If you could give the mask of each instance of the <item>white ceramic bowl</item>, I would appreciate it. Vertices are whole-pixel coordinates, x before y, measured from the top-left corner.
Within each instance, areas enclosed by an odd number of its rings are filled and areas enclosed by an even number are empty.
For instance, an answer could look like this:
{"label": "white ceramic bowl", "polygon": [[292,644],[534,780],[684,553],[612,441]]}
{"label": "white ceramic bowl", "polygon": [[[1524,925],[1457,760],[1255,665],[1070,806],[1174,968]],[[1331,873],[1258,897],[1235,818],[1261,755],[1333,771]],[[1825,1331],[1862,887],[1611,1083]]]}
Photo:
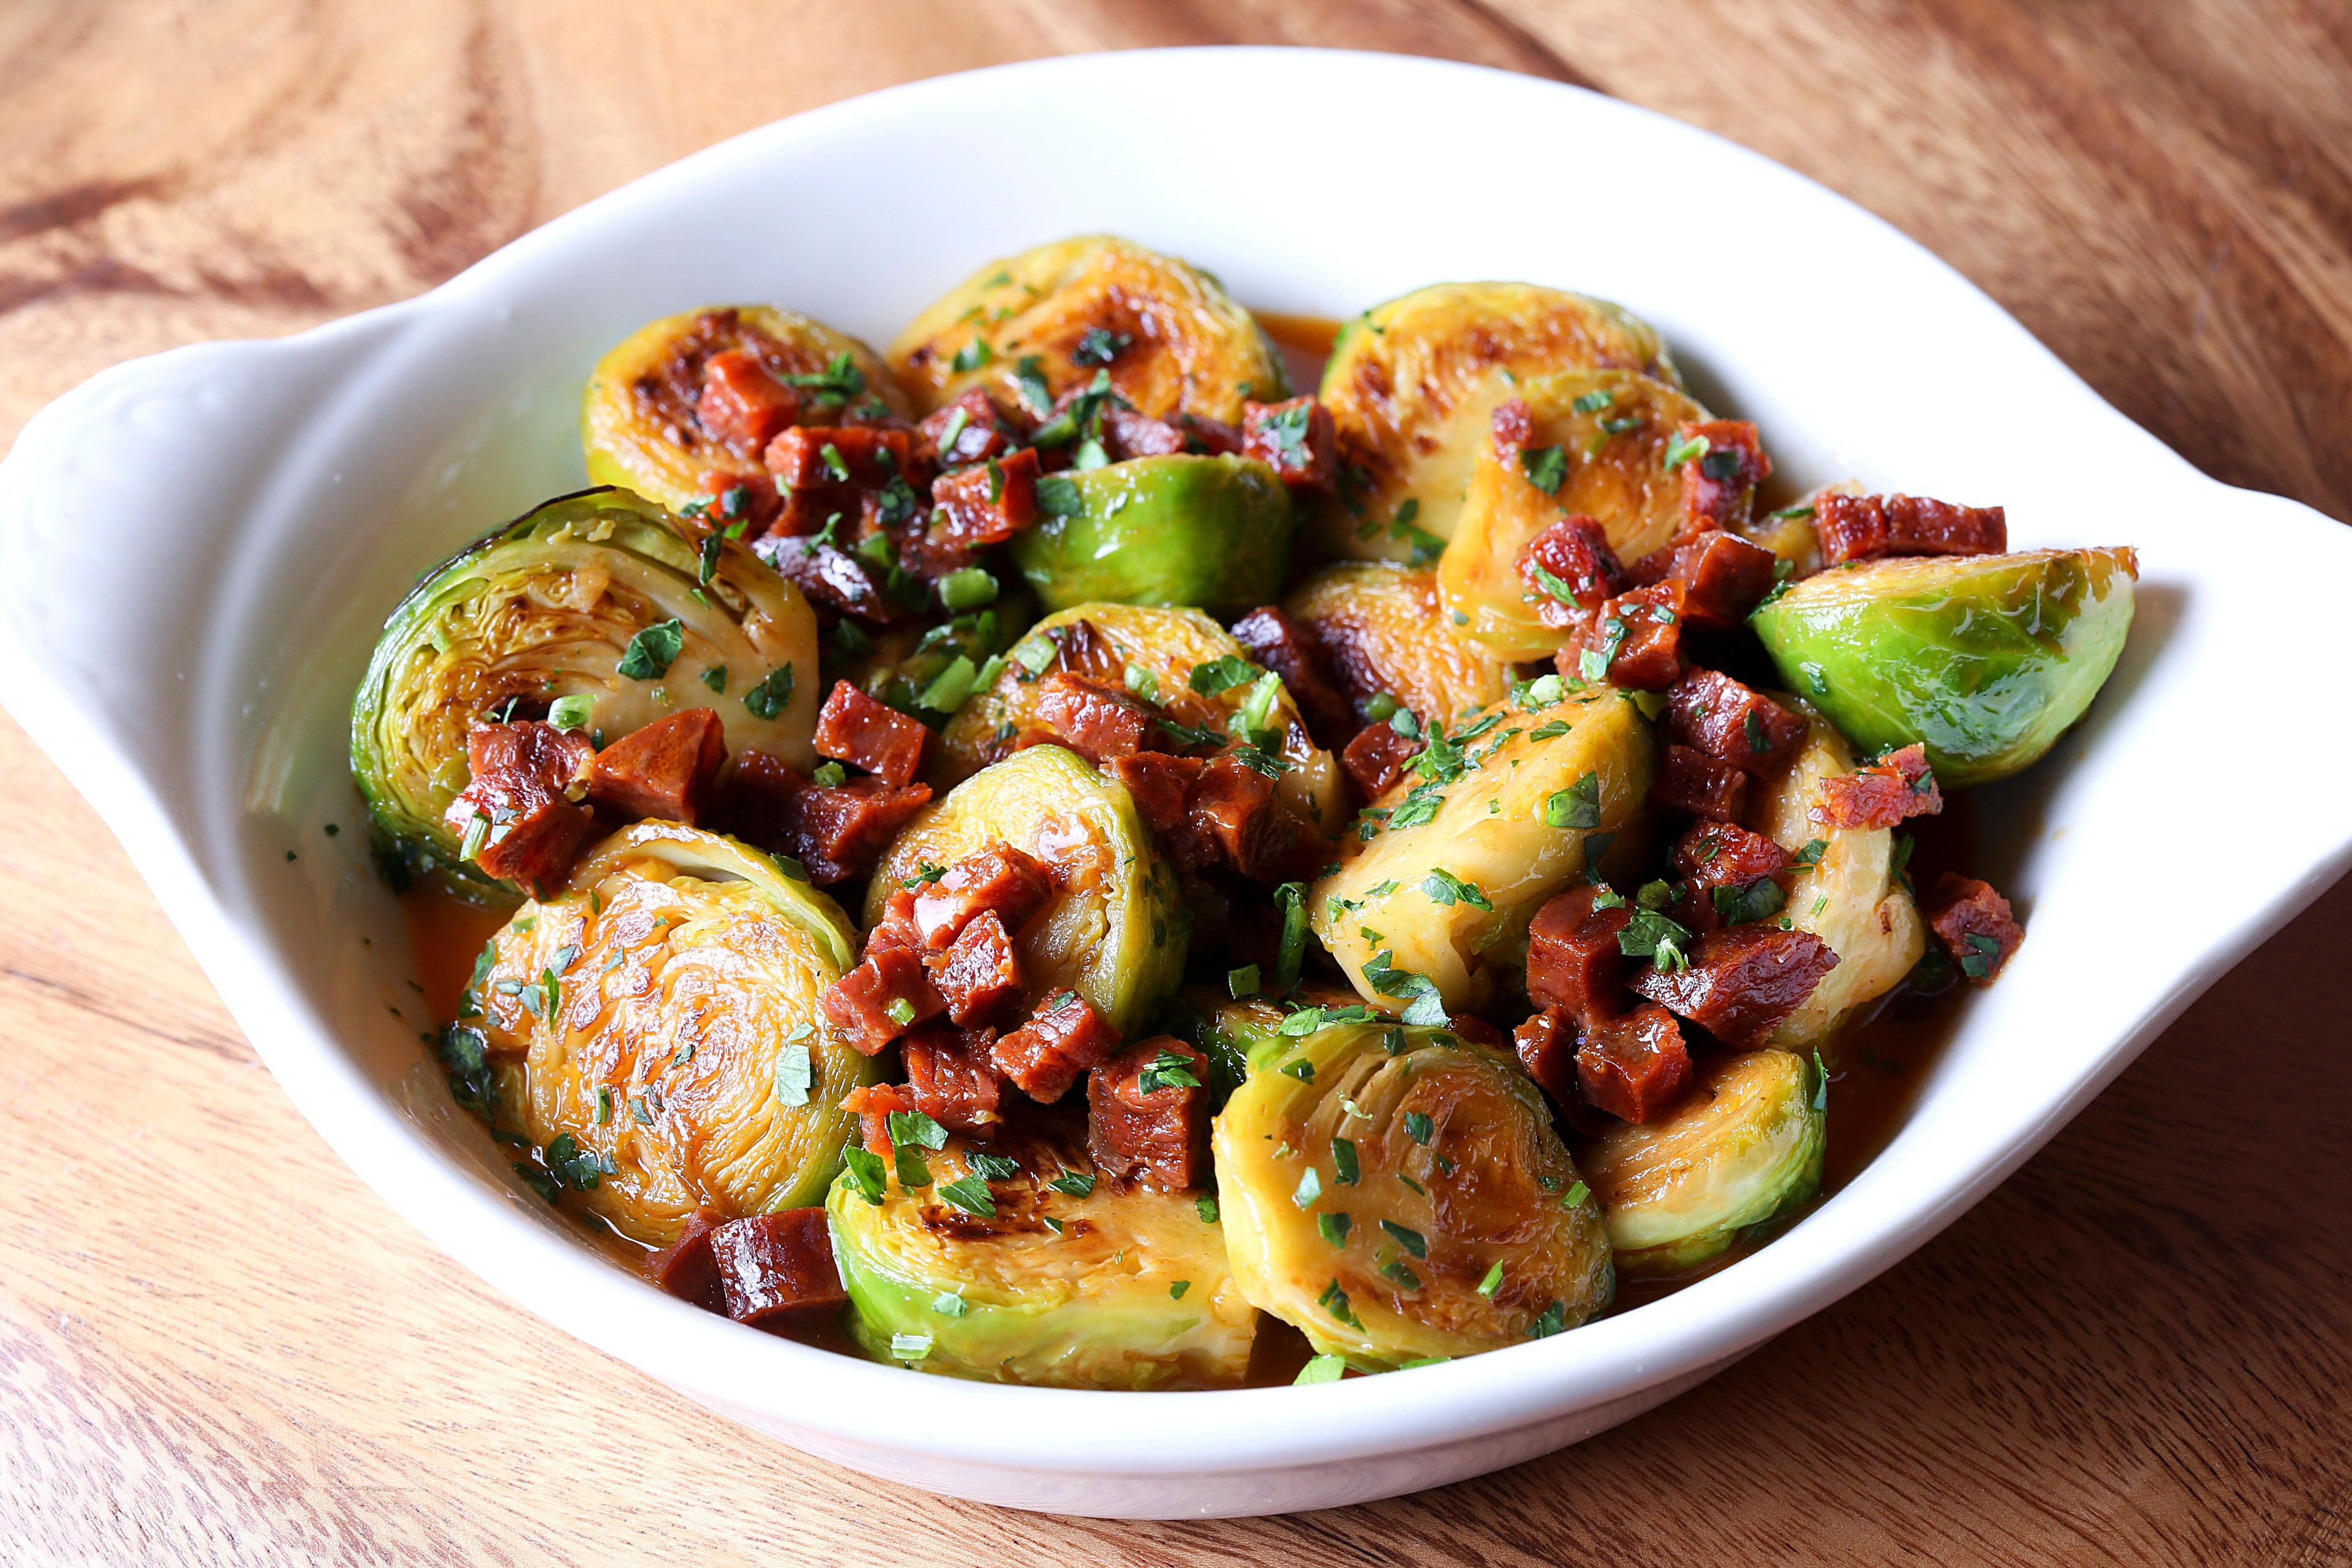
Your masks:
{"label": "white ceramic bowl", "polygon": [[[2352,729],[2321,687],[2352,576],[2352,534],[2299,505],[2211,482],[2119,416],[1965,280],[1877,219],[1757,155],[1605,97],[1479,68],[1369,54],[1211,49],[1059,59],[934,80],[831,106],[718,146],[558,219],[424,297],[278,342],[198,345],[110,370],[35,417],[0,472],[0,696],[121,837],[257,1048],[319,1131],[393,1206],[509,1297],[647,1373],[789,1444],[884,1477],[1024,1508],[1125,1517],[1267,1512],[1375,1499],[1485,1472],[1580,1439],[1687,1388],[1928,1239],[2032,1152],[2206,984],[2342,871],[2352,846]],[[878,342],[981,261],[1053,237],[1107,228],[1203,263],[1255,308],[1339,315],[1438,279],[1524,278],[1616,298],[1661,327],[1706,403],[1760,422],[1777,462],[1801,484],[1842,477],[2007,509],[2018,544],[2133,543],[2143,561],[2139,616],[2120,668],[2084,727],[1981,812],[2032,934],[1999,985],[1969,999],[1964,1025],[1894,1143],[1860,1176],[1771,1246],[1677,1295],[1558,1337],[1449,1365],[1317,1387],[1124,1395],[1000,1387],[913,1375],[762,1335],[671,1300],[578,1244],[451,1099],[425,1050],[397,910],[372,876],[342,747],[347,707],[379,621],[420,569],[488,526],[579,484],[578,388],[600,352],[648,317],[709,302],[777,300]],[[1755,216],[1754,239],[1708,241],[1696,205]]]}

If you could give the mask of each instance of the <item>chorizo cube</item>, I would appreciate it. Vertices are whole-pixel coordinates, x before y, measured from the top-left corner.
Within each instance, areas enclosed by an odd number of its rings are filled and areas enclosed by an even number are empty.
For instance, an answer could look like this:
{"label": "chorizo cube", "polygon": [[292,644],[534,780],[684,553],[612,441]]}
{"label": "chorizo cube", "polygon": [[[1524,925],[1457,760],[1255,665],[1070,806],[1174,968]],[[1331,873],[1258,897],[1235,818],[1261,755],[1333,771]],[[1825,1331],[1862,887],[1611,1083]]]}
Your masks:
{"label": "chorizo cube", "polygon": [[1024,448],[999,457],[992,457],[937,479],[931,489],[936,518],[931,530],[933,549],[942,546],[969,552],[1004,542],[1034,524],[1037,517],[1036,485],[1041,467],[1035,448]]}
{"label": "chorizo cube", "polygon": [[739,349],[721,352],[705,363],[695,417],[704,432],[741,459],[756,462],[777,434],[800,419],[802,404],[796,393],[772,376],[756,356]]}
{"label": "chorizo cube", "polygon": [[1409,739],[1394,730],[1391,724],[1384,721],[1365,725],[1342,750],[1340,763],[1363,800],[1368,802],[1378,797],[1402,778],[1411,759],[1423,749],[1425,742],[1420,739]]}
{"label": "chorizo cube", "polygon": [[1577,1052],[1578,1081],[1584,1098],[1594,1106],[1626,1121],[1640,1123],[1658,1119],[1685,1095],[1693,1076],[1688,1051],[1675,1019],[1662,1007],[1646,1003],[1617,1017],[1599,1021],[1586,1029]]}
{"label": "chorizo cube", "polygon": [[1174,1036],[1161,1036],[1140,1041],[1097,1066],[1089,1075],[1089,1152],[1097,1168],[1118,1179],[1136,1179],[1162,1192],[1179,1193],[1210,1185],[1208,1092],[1210,1072],[1205,1054]]}
{"label": "chorizo cube", "polygon": [[1062,1097],[1080,1075],[1108,1057],[1118,1046],[1118,1033],[1093,1005],[1075,992],[1064,992],[1038,1010],[1024,1026],[995,1040],[992,1055],[996,1069],[1039,1103],[1052,1103]]}
{"label": "chorizo cube", "polygon": [[1006,931],[1017,930],[1053,895],[1054,877],[1045,865],[1014,846],[999,845],[956,861],[935,880],[914,890],[909,896],[908,914],[926,947],[939,950],[953,942],[967,922],[983,913],[994,912]]}
{"label": "chorizo cube", "polygon": [[992,401],[983,388],[971,387],[925,417],[918,424],[918,452],[940,468],[953,468],[1006,455],[1015,445]]}
{"label": "chorizo cube", "polygon": [[932,983],[945,1002],[948,1015],[958,1026],[989,1025],[1000,1021],[1020,1003],[1023,987],[1022,967],[1000,916],[990,909],[967,921],[949,946],[939,956],[932,972]]}
{"label": "chorizo cube", "polygon": [[692,708],[656,721],[616,740],[593,756],[587,793],[593,805],[618,816],[635,819],[656,818],[699,826],[709,808],[717,776],[726,759],[722,723],[715,710]]}
{"label": "chorizo cube", "polygon": [[825,1211],[819,1206],[755,1215],[720,1225],[711,1233],[711,1244],[728,1316],[738,1321],[773,1332],[808,1326],[846,1306],[848,1299],[836,1269]]}
{"label": "chorizo cube", "polygon": [[647,1258],[644,1268],[647,1279],[667,1293],[715,1313],[723,1313],[727,1309],[710,1237],[725,1217],[718,1209],[699,1209],[691,1214],[678,1239]]}
{"label": "chorizo cube", "polygon": [[1969,508],[1936,500],[1897,494],[1885,500],[1888,553],[1902,555],[1971,555],[2001,553],[2007,550],[2004,508]]}
{"label": "chorizo cube", "polygon": [[1574,888],[1546,901],[1529,925],[1525,988],[1538,1007],[1563,1009],[1568,1016],[1588,1026],[1595,1019],[1613,1016],[1626,998],[1622,980],[1625,963],[1618,938],[1633,918],[1623,900],[1598,887]]}
{"label": "chorizo cube", "polygon": [[1995,977],[2021,941],[2023,933],[2007,900],[1987,882],[1947,871],[1941,878],[1921,911],[1958,969],[1969,979],[1986,983]]}
{"label": "chorizo cube", "polygon": [[1691,747],[1671,742],[1665,747],[1649,795],[1654,803],[1715,821],[1737,821],[1742,814],[1748,790],[1748,775],[1730,764],[1719,762]]}
{"label": "chorizo cube", "polygon": [[1333,418],[1315,396],[1307,395],[1271,404],[1244,402],[1242,455],[1266,464],[1289,487],[1321,491],[1331,489],[1337,475],[1337,437]]}
{"label": "chorizo cube", "polygon": [[507,723],[476,725],[467,736],[471,779],[448,807],[444,823],[488,875],[518,883],[536,894],[562,879],[593,827],[593,814],[583,801],[595,750],[588,738],[535,720]]}
{"label": "chorizo cube", "polygon": [[1701,935],[1682,966],[1669,971],[1647,965],[1633,977],[1633,989],[1737,1048],[1752,1048],[1801,1005],[1839,961],[1838,954],[1811,932],[1746,923]]}
{"label": "chorizo cube", "polygon": [[1277,674],[1319,743],[1338,745],[1353,728],[1352,708],[1329,674],[1317,633],[1277,606],[1265,605],[1250,612],[1233,624],[1230,631],[1255,662]]}
{"label": "chorizo cube", "polygon": [[1061,743],[1099,765],[1143,750],[1160,750],[1155,734],[1157,715],[1150,707],[1129,694],[1084,676],[1056,670],[1037,684],[1034,716],[1036,723]]}
{"label": "chorizo cube", "polygon": [[1757,486],[1773,468],[1762,448],[1756,426],[1746,421],[1681,422],[1678,433],[1685,442],[1704,438],[1706,449],[1682,465],[1686,533],[1738,527],[1748,519]]}
{"label": "chorizo cube", "polygon": [[1917,743],[1895,751],[1849,774],[1822,780],[1819,803],[1808,808],[1809,819],[1835,827],[1858,829],[1890,828],[1911,816],[1939,814],[1944,803],[1923,745]]}
{"label": "chorizo cube", "polygon": [[1557,1104],[1573,1100],[1578,1091],[1577,1065],[1578,1032],[1569,1008],[1550,1005],[1524,1021],[1513,1032],[1513,1047],[1527,1074]]}
{"label": "chorizo cube", "polygon": [[1303,841],[1306,825],[1276,803],[1272,780],[1228,754],[1209,759],[1189,794],[1186,807],[1187,828],[1196,841],[1213,849],[1214,856],[1245,878],[1259,880],[1279,879],[1290,869]]}
{"label": "chorizo cube", "polygon": [[908,1035],[902,1048],[908,1079],[908,1089],[916,1108],[946,1128],[982,1134],[1000,1124],[1003,1079],[992,1062],[993,1029],[959,1029],[931,1024]]}
{"label": "chorizo cube", "polygon": [[814,734],[814,750],[821,756],[835,759],[878,776],[896,788],[908,785],[920,770],[930,731],[917,720],[887,706],[847,679],[835,684],[819,713]]}
{"label": "chorizo cube", "polygon": [[1182,831],[1186,826],[1186,801],[1206,765],[1203,759],[1157,752],[1138,752],[1114,759],[1108,766],[1112,775],[1127,788],[1145,823],[1157,837]]}
{"label": "chorizo cube", "polygon": [[764,463],[781,487],[799,489],[847,486],[857,489],[880,489],[908,471],[910,443],[907,430],[872,426],[794,426],[781,431],[764,450]]}
{"label": "chorizo cube", "polygon": [[842,1098],[839,1107],[860,1120],[860,1141],[867,1152],[886,1160],[892,1158],[893,1147],[888,1123],[890,1115],[909,1113],[919,1109],[908,1085],[877,1084],[859,1087]]}
{"label": "chorizo cube", "polygon": [[826,989],[820,997],[820,1011],[856,1049],[867,1056],[875,1056],[915,1025],[940,1015],[947,1006],[919,954],[895,945],[873,944],[860,963]]}
{"label": "chorizo cube", "polygon": [[1668,688],[1665,717],[1668,734],[1673,740],[1757,777],[1770,773],[1786,762],[1806,737],[1808,728],[1804,719],[1730,677],[1711,669],[1694,669]]}
{"label": "chorizo cube", "polygon": [[1738,534],[1718,530],[1704,532],[1697,539],[1674,550],[1665,575],[1685,584],[1686,611],[1693,626],[1718,631],[1741,625],[1778,581],[1779,556]]}
{"label": "chorizo cube", "polygon": [[1675,844],[1670,856],[1674,869],[1696,888],[1702,889],[1748,884],[1766,877],[1779,877],[1793,864],[1790,853],[1769,838],[1732,823],[1708,820],[1696,823]]}
{"label": "chorizo cube", "polygon": [[1682,674],[1681,638],[1685,622],[1685,590],[1682,583],[1667,580],[1611,598],[1583,621],[1555,659],[1562,677],[1582,682],[1604,680],[1633,689],[1666,690]]}
{"label": "chorizo cube", "polygon": [[880,777],[856,777],[836,787],[811,784],[798,793],[785,851],[802,861],[814,883],[829,886],[866,872],[901,826],[930,799],[932,791],[921,783],[897,789]]}
{"label": "chorizo cube", "polygon": [[1137,458],[1179,454],[1188,449],[1188,437],[1178,426],[1143,414],[1117,402],[1104,407],[1102,418],[1103,442],[1112,461],[1122,461]]}
{"label": "chorizo cube", "polygon": [[1520,551],[1517,566],[1538,616],[1546,626],[1563,629],[1580,624],[1586,612],[1598,611],[1605,602],[1627,590],[1626,574],[1610,546],[1604,528],[1592,518],[1580,514],[1564,517],[1549,525]]}

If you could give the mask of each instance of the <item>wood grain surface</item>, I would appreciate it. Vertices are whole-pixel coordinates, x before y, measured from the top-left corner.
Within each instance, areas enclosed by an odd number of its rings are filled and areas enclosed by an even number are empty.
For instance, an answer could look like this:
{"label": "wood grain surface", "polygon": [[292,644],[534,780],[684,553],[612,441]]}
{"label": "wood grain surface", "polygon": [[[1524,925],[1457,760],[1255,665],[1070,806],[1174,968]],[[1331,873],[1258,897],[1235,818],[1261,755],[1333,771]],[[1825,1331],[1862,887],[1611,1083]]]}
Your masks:
{"label": "wood grain surface", "polygon": [[[340,1166],[262,1070],[112,840],[48,763],[0,724],[0,1561],[11,1564],[415,1563],[2150,1563],[2318,1568],[2352,1562],[2352,884],[2339,888],[2221,983],[2024,1172],[1906,1263],[1680,1402],[1563,1455],[1422,1497],[1293,1520],[1133,1525],[1038,1519],[901,1492],[758,1440],[518,1312],[430,1248]],[[1581,83],[1721,131],[1847,193],[1920,237],[1996,296],[2108,398],[2210,472],[2352,516],[2352,9],[2330,0],[838,0],[697,7],[564,0],[15,1],[0,8],[0,434],[105,363],[203,337],[278,333],[417,291],[569,206],[731,132],[860,90],[974,65],[1094,47],[1213,42],[1326,44],[1448,55]],[[1487,157],[1475,125],[1430,127]],[[2197,844],[2225,849],[2225,803]]]}

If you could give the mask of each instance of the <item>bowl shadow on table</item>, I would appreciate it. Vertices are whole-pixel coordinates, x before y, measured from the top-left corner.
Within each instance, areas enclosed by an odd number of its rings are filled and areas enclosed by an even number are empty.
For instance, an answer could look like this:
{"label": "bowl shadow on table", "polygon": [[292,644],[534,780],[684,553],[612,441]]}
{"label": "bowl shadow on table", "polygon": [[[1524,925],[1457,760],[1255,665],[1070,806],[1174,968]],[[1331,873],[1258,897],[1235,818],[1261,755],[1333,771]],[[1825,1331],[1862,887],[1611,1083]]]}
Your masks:
{"label": "bowl shadow on table", "polygon": [[1840,1563],[1919,1560],[2016,1563],[2183,1561],[2203,1564],[2345,1562],[2347,1486],[2339,1392],[2352,1370],[2352,1056],[2320,1037],[2352,1009],[2352,973],[2336,955],[2352,917],[2349,879],[2220,982],[2022,1171],[1906,1263],[1678,1401],[1579,1447],[1486,1478],[1343,1514],[1267,1521],[1268,1530],[1303,1542],[1348,1519],[1348,1535],[1398,1542],[1398,1561],[1602,1563],[1617,1568],[1710,1562]]}

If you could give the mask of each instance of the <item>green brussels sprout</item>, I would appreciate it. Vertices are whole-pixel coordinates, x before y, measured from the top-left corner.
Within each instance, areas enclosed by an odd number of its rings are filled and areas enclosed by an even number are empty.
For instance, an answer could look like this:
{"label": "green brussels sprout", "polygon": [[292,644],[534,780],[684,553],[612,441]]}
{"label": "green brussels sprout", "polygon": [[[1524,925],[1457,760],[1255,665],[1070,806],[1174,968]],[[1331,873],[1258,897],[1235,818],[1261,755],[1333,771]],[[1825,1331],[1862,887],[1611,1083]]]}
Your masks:
{"label": "green brussels sprout", "polygon": [[473,724],[509,713],[540,718],[558,698],[591,699],[585,726],[607,743],[675,710],[709,706],[719,713],[730,758],[754,747],[808,768],[818,695],[815,617],[797,590],[734,541],[719,542],[705,584],[700,555],[659,508],[623,490],[601,489],[551,500],[473,544],[425,575],[389,616],[352,706],[351,765],[378,828],[415,868],[437,872],[457,889],[477,898],[512,898],[512,892],[465,860],[442,816],[469,779],[467,736]]}
{"label": "green brussels sprout", "polygon": [[1444,723],[1507,696],[1514,672],[1501,658],[1465,639],[1441,605],[1435,574],[1382,563],[1342,562],[1325,566],[1304,581],[1285,602],[1286,611],[1313,630],[1356,693],[1384,693],[1422,719]]}
{"label": "green brussels sprout", "polygon": [[1244,649],[1226,630],[1197,608],[1097,604],[1076,605],[1045,617],[1013,647],[994,682],[972,695],[945,728],[934,759],[934,784],[951,784],[1013,752],[1035,708],[1037,680],[1057,665],[1128,690],[1159,705],[1173,723],[1224,736],[1244,721],[1275,736],[1270,752],[1286,765],[1276,786],[1277,797],[1328,832],[1337,831],[1346,817],[1345,782],[1336,758],[1315,744],[1292,697],[1277,679],[1268,686]]}
{"label": "green brussels sprout", "polygon": [[1343,476],[1341,493],[1321,511],[1321,543],[1328,554],[1431,563],[1454,530],[1477,455],[1489,447],[1492,412],[1535,378],[1584,369],[1629,369],[1678,388],[1681,377],[1654,330],[1613,303],[1520,282],[1440,283],[1374,307],[1342,329],[1323,373],[1319,398],[1334,417]]}
{"label": "green brussels sprout", "polygon": [[2118,659],[2132,618],[2137,559],[2130,548],[2036,551],[1995,556],[1887,559],[1823,572],[1793,584],[1757,611],[1750,621],[1789,685],[1807,694],[1855,744],[1875,752],[1923,742],[1938,779],[1947,787],[1967,787],[2007,778],[2032,764],[2084,712]]}
{"label": "green brussels sprout", "polygon": [[1794,1049],[1818,1047],[1830,1050],[1832,1033],[1859,1008],[1901,984],[1926,950],[1924,924],[1896,868],[1893,830],[1832,827],[1810,819],[1823,780],[1853,773],[1855,757],[1843,736],[1807,703],[1789,693],[1768,694],[1808,721],[1808,735],[1788,768],[1769,781],[1759,780],[1748,807],[1749,826],[1796,856],[1799,863],[1782,912],[1793,928],[1812,932],[1841,958],[1803,1003],[1768,1037],[1766,1044]]}
{"label": "green brussels sprout", "polygon": [[1032,1005],[1066,988],[1076,990],[1124,1034],[1133,1031],[1178,987],[1187,950],[1188,923],[1174,872],[1159,852],[1125,787],[1061,746],[1028,747],[971,776],[909,821],[880,858],[869,888],[865,921],[869,928],[882,921],[890,895],[902,886],[916,886],[930,868],[944,868],[998,844],[1020,848],[1055,869],[1059,889],[1045,909],[1013,936]]}
{"label": "green brussels sprout", "polygon": [[494,1119],[544,1152],[555,1180],[622,1236],[656,1247],[674,1241],[698,1208],[739,1217],[822,1202],[856,1122],[836,1102],[877,1076],[874,1065],[824,1024],[818,999],[856,961],[856,933],[829,897],[784,874],[772,858],[730,838],[670,822],[640,821],[596,845],[549,898],[526,903],[492,941],[485,965],[465,995],[458,1029],[478,1029],[495,1076]]}
{"label": "green brussels sprout", "polygon": [[1269,994],[1279,984],[1269,976],[1256,977],[1261,989],[1236,998],[1230,994],[1237,977],[1247,974],[1246,969],[1231,972],[1223,987],[1189,984],[1162,1026],[1184,1038],[1209,1057],[1215,1080],[1211,1086],[1213,1110],[1220,1109],[1235,1088],[1272,1053],[1287,1052],[1296,1036],[1282,1035],[1281,1026],[1298,1008],[1354,1009],[1362,1005],[1353,993],[1305,980],[1287,988],[1279,1003]]}
{"label": "green brussels sprout", "polygon": [[1250,458],[1181,455],[1139,458],[1039,480],[1040,518],[1012,541],[1012,558],[1049,611],[1090,602],[1194,605],[1218,616],[1232,616],[1272,601],[1278,595],[1288,563],[1292,513],[1289,491],[1266,465]]}
{"label": "green brussels sprout", "polygon": [[1764,1049],[1718,1058],[1702,1066],[1696,1090],[1663,1121],[1618,1124],[1586,1146],[1581,1165],[1603,1212],[1618,1269],[1631,1279],[1684,1272],[1720,1256],[1739,1237],[1801,1207],[1819,1191],[1825,1144],[1826,1085],[1820,1073],[1801,1058],[1785,1050]]}
{"label": "green brussels sprout", "polygon": [[1610,1301],[1614,1283],[1602,1217],[1555,1131],[1541,1094],[1512,1058],[1441,1030],[1355,1023],[1332,1025],[1300,1037],[1261,1060],[1215,1120],[1213,1143],[1227,1249],[1240,1288],[1255,1304],[1300,1329],[1317,1350],[1366,1371],[1388,1370],[1422,1358],[1463,1356],[1580,1325]]}
{"label": "green brussels sprout", "polygon": [[[1668,461],[1680,422],[1709,419],[1706,410],[1676,388],[1628,370],[1581,371],[1524,384],[1518,390],[1533,415],[1531,437],[1520,453],[1506,462],[1489,440],[1477,448],[1452,539],[1437,569],[1443,602],[1467,638],[1507,658],[1549,658],[1567,637],[1538,614],[1538,594],[1519,574],[1518,555],[1545,529],[1566,515],[1585,515],[1602,524],[1612,552],[1628,565],[1671,543],[1685,521],[1684,478]],[[1557,472],[1544,470],[1549,491],[1538,484],[1528,466],[1536,456],[1555,448],[1561,454]]]}
{"label": "green brussels sprout", "polygon": [[1041,416],[1061,395],[1107,372],[1119,395],[1142,415],[1168,421],[1183,413],[1238,425],[1245,400],[1276,401],[1289,395],[1282,362],[1251,314],[1231,300],[1211,274],[1125,239],[1097,234],[1050,243],[982,267],[922,313],[889,348],[890,363],[924,413],[937,408],[971,386],[986,388],[1000,404]]}
{"label": "green brussels sprout", "polygon": [[[928,626],[907,625],[867,632],[848,620],[839,623],[827,647],[825,690],[835,679],[846,679],[877,699],[938,727],[961,705],[971,688],[963,674],[976,675],[994,657],[1007,651],[1034,623],[1037,605],[1025,587],[1016,580],[1001,585],[996,597],[984,606]],[[956,671],[960,658],[970,668],[966,672]]]}
{"label": "green brussels sprout", "polygon": [[1511,701],[1490,708],[1422,754],[1428,772],[1410,772],[1341,843],[1339,868],[1313,885],[1307,905],[1311,930],[1370,1005],[1423,1022],[1438,998],[1446,1012],[1479,1008],[1492,996],[1497,978],[1523,964],[1528,926],[1542,903],[1584,874],[1589,856],[1641,822],[1654,767],[1654,736],[1633,697],[1614,689],[1590,689],[1532,710]]}
{"label": "green brussels sprout", "polygon": [[[1094,1389],[1214,1388],[1239,1384],[1247,1370],[1258,1314],[1233,1279],[1215,1209],[1196,1199],[1097,1176],[1080,1135],[1038,1122],[1009,1130],[982,1151],[954,1134],[936,1152],[910,1142],[897,1149],[896,1171],[845,1172],[826,1202],[835,1262],[851,1300],[850,1337],[875,1360],[898,1361],[925,1372],[1002,1383]],[[922,1182],[910,1189],[901,1178],[919,1164]]]}
{"label": "green brussels sprout", "polygon": [[732,451],[704,430],[696,413],[702,365],[721,351],[742,350],[760,359],[773,374],[800,378],[805,424],[839,424],[848,405],[875,398],[892,414],[907,416],[910,405],[881,362],[864,342],[804,316],[764,305],[694,310],[651,321],[610,351],[595,366],[585,387],[582,432],[591,481],[625,488],[675,511],[709,498],[714,487],[732,473],[764,473],[760,452]]}

